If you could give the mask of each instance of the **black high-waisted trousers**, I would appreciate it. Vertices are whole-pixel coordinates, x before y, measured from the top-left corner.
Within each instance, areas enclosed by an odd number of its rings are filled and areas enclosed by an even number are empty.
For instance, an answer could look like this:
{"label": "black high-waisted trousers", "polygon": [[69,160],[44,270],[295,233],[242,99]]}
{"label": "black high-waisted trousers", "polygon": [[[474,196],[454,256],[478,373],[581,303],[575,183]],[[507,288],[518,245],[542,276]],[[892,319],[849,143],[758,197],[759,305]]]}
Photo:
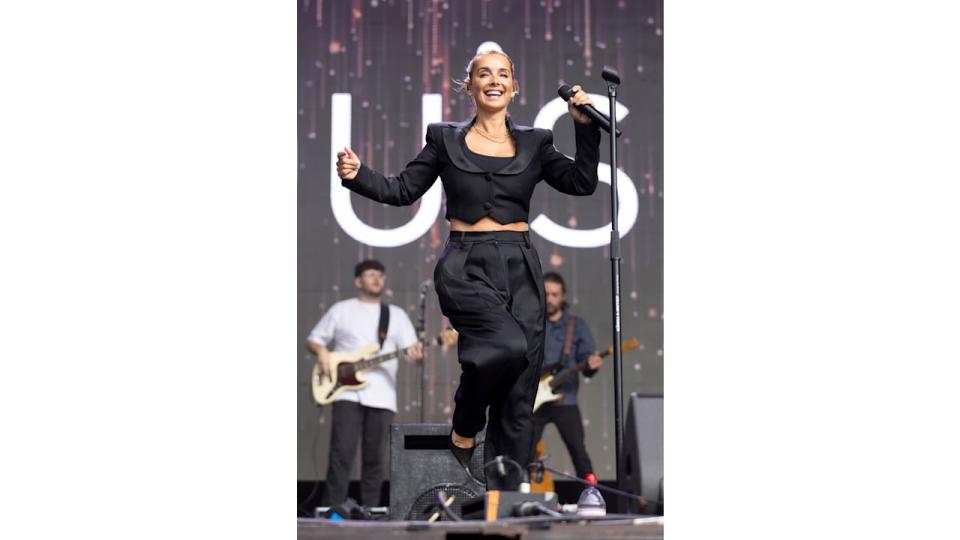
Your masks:
{"label": "black high-waisted trousers", "polygon": [[[473,437],[486,426],[484,461],[488,462],[500,454],[515,460],[524,470],[534,455],[534,426],[532,409],[543,359],[545,298],[539,257],[526,232],[496,231],[492,232],[453,232],[435,270],[434,281],[442,311],[459,333],[458,354],[462,371],[453,418],[453,428],[460,436]],[[492,466],[486,472],[488,489],[516,489],[520,476],[515,472],[502,482]],[[489,423],[486,413],[489,406]]]}

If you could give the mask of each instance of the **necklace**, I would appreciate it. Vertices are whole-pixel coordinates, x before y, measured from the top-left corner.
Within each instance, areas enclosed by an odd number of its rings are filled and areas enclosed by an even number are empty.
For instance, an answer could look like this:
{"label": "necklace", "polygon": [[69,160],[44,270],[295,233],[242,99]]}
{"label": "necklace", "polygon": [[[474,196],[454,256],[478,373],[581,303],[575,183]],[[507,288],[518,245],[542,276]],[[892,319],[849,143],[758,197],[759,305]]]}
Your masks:
{"label": "necklace", "polygon": [[508,132],[503,139],[497,139],[492,136],[486,132],[476,124],[474,124],[473,127],[476,132],[483,137],[493,142],[498,143],[504,143],[508,141],[511,135]]}

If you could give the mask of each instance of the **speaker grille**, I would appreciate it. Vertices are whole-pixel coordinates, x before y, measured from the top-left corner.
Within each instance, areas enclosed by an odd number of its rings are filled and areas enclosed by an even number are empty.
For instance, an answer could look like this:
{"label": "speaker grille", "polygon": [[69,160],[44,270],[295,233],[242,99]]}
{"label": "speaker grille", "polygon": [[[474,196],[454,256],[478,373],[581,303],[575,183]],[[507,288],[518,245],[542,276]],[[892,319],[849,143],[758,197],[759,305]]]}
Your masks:
{"label": "speaker grille", "polygon": [[432,487],[418,495],[414,501],[406,517],[407,520],[426,520],[435,512],[440,509],[437,498],[437,494],[441,489],[448,497],[453,496],[454,500],[450,506],[457,515],[462,515],[462,507],[463,503],[470,499],[478,497],[481,493],[470,489],[463,485],[450,483],[443,483]]}
{"label": "speaker grille", "polygon": [[[466,470],[460,466],[448,446],[451,424],[404,424],[396,423],[391,425],[390,520],[414,519],[414,515],[423,520],[435,511],[426,509],[436,504],[435,489],[447,489],[454,498],[458,509],[462,500],[481,496],[485,490],[483,466],[484,450],[482,431],[478,436],[476,448]],[[415,501],[420,508],[413,508]]]}
{"label": "speaker grille", "polygon": [[484,458],[484,443],[483,434],[479,434],[475,441],[476,445],[470,462],[468,466],[469,471],[475,480],[485,485]]}

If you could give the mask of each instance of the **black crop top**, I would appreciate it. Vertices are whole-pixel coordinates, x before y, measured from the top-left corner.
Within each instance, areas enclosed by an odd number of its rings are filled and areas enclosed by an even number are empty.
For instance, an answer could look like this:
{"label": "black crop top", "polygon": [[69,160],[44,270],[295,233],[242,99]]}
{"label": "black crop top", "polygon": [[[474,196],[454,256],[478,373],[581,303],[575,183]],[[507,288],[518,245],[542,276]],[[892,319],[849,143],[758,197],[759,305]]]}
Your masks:
{"label": "black crop top", "polygon": [[476,153],[470,150],[468,146],[464,145],[464,150],[468,158],[486,172],[497,172],[511,162],[516,156],[501,157],[497,156],[490,156]]}
{"label": "black crop top", "polygon": [[571,159],[558,151],[553,144],[553,135],[550,130],[516,125],[508,116],[507,126],[516,143],[517,152],[507,165],[494,172],[488,172],[466,157],[465,134],[475,120],[458,123],[435,123],[428,126],[425,145],[417,157],[398,175],[388,177],[362,164],[354,180],[342,180],[342,186],[371,199],[396,206],[410,205],[427,191],[440,176],[446,196],[446,219],[457,218],[472,224],[487,215],[501,224],[527,221],[530,201],[534,189],[541,179],[563,193],[580,196],[590,195],[595,191],[598,181],[600,130],[594,123],[582,124],[575,122],[576,158]]}

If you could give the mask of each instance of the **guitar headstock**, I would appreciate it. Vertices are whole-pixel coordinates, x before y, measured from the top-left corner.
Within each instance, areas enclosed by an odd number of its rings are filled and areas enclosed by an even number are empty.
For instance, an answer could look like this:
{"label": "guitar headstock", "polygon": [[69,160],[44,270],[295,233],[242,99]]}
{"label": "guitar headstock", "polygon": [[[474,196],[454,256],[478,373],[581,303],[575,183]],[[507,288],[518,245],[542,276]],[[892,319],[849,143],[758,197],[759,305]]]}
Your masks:
{"label": "guitar headstock", "polygon": [[[621,352],[625,352],[630,350],[635,349],[639,346],[639,342],[637,338],[632,338],[632,339],[621,342]],[[614,348],[612,345],[606,350],[607,354],[611,354],[614,352]]]}
{"label": "guitar headstock", "polygon": [[456,344],[459,338],[459,334],[456,330],[448,329],[441,332],[439,336],[439,339],[442,345],[446,346],[450,346]]}

